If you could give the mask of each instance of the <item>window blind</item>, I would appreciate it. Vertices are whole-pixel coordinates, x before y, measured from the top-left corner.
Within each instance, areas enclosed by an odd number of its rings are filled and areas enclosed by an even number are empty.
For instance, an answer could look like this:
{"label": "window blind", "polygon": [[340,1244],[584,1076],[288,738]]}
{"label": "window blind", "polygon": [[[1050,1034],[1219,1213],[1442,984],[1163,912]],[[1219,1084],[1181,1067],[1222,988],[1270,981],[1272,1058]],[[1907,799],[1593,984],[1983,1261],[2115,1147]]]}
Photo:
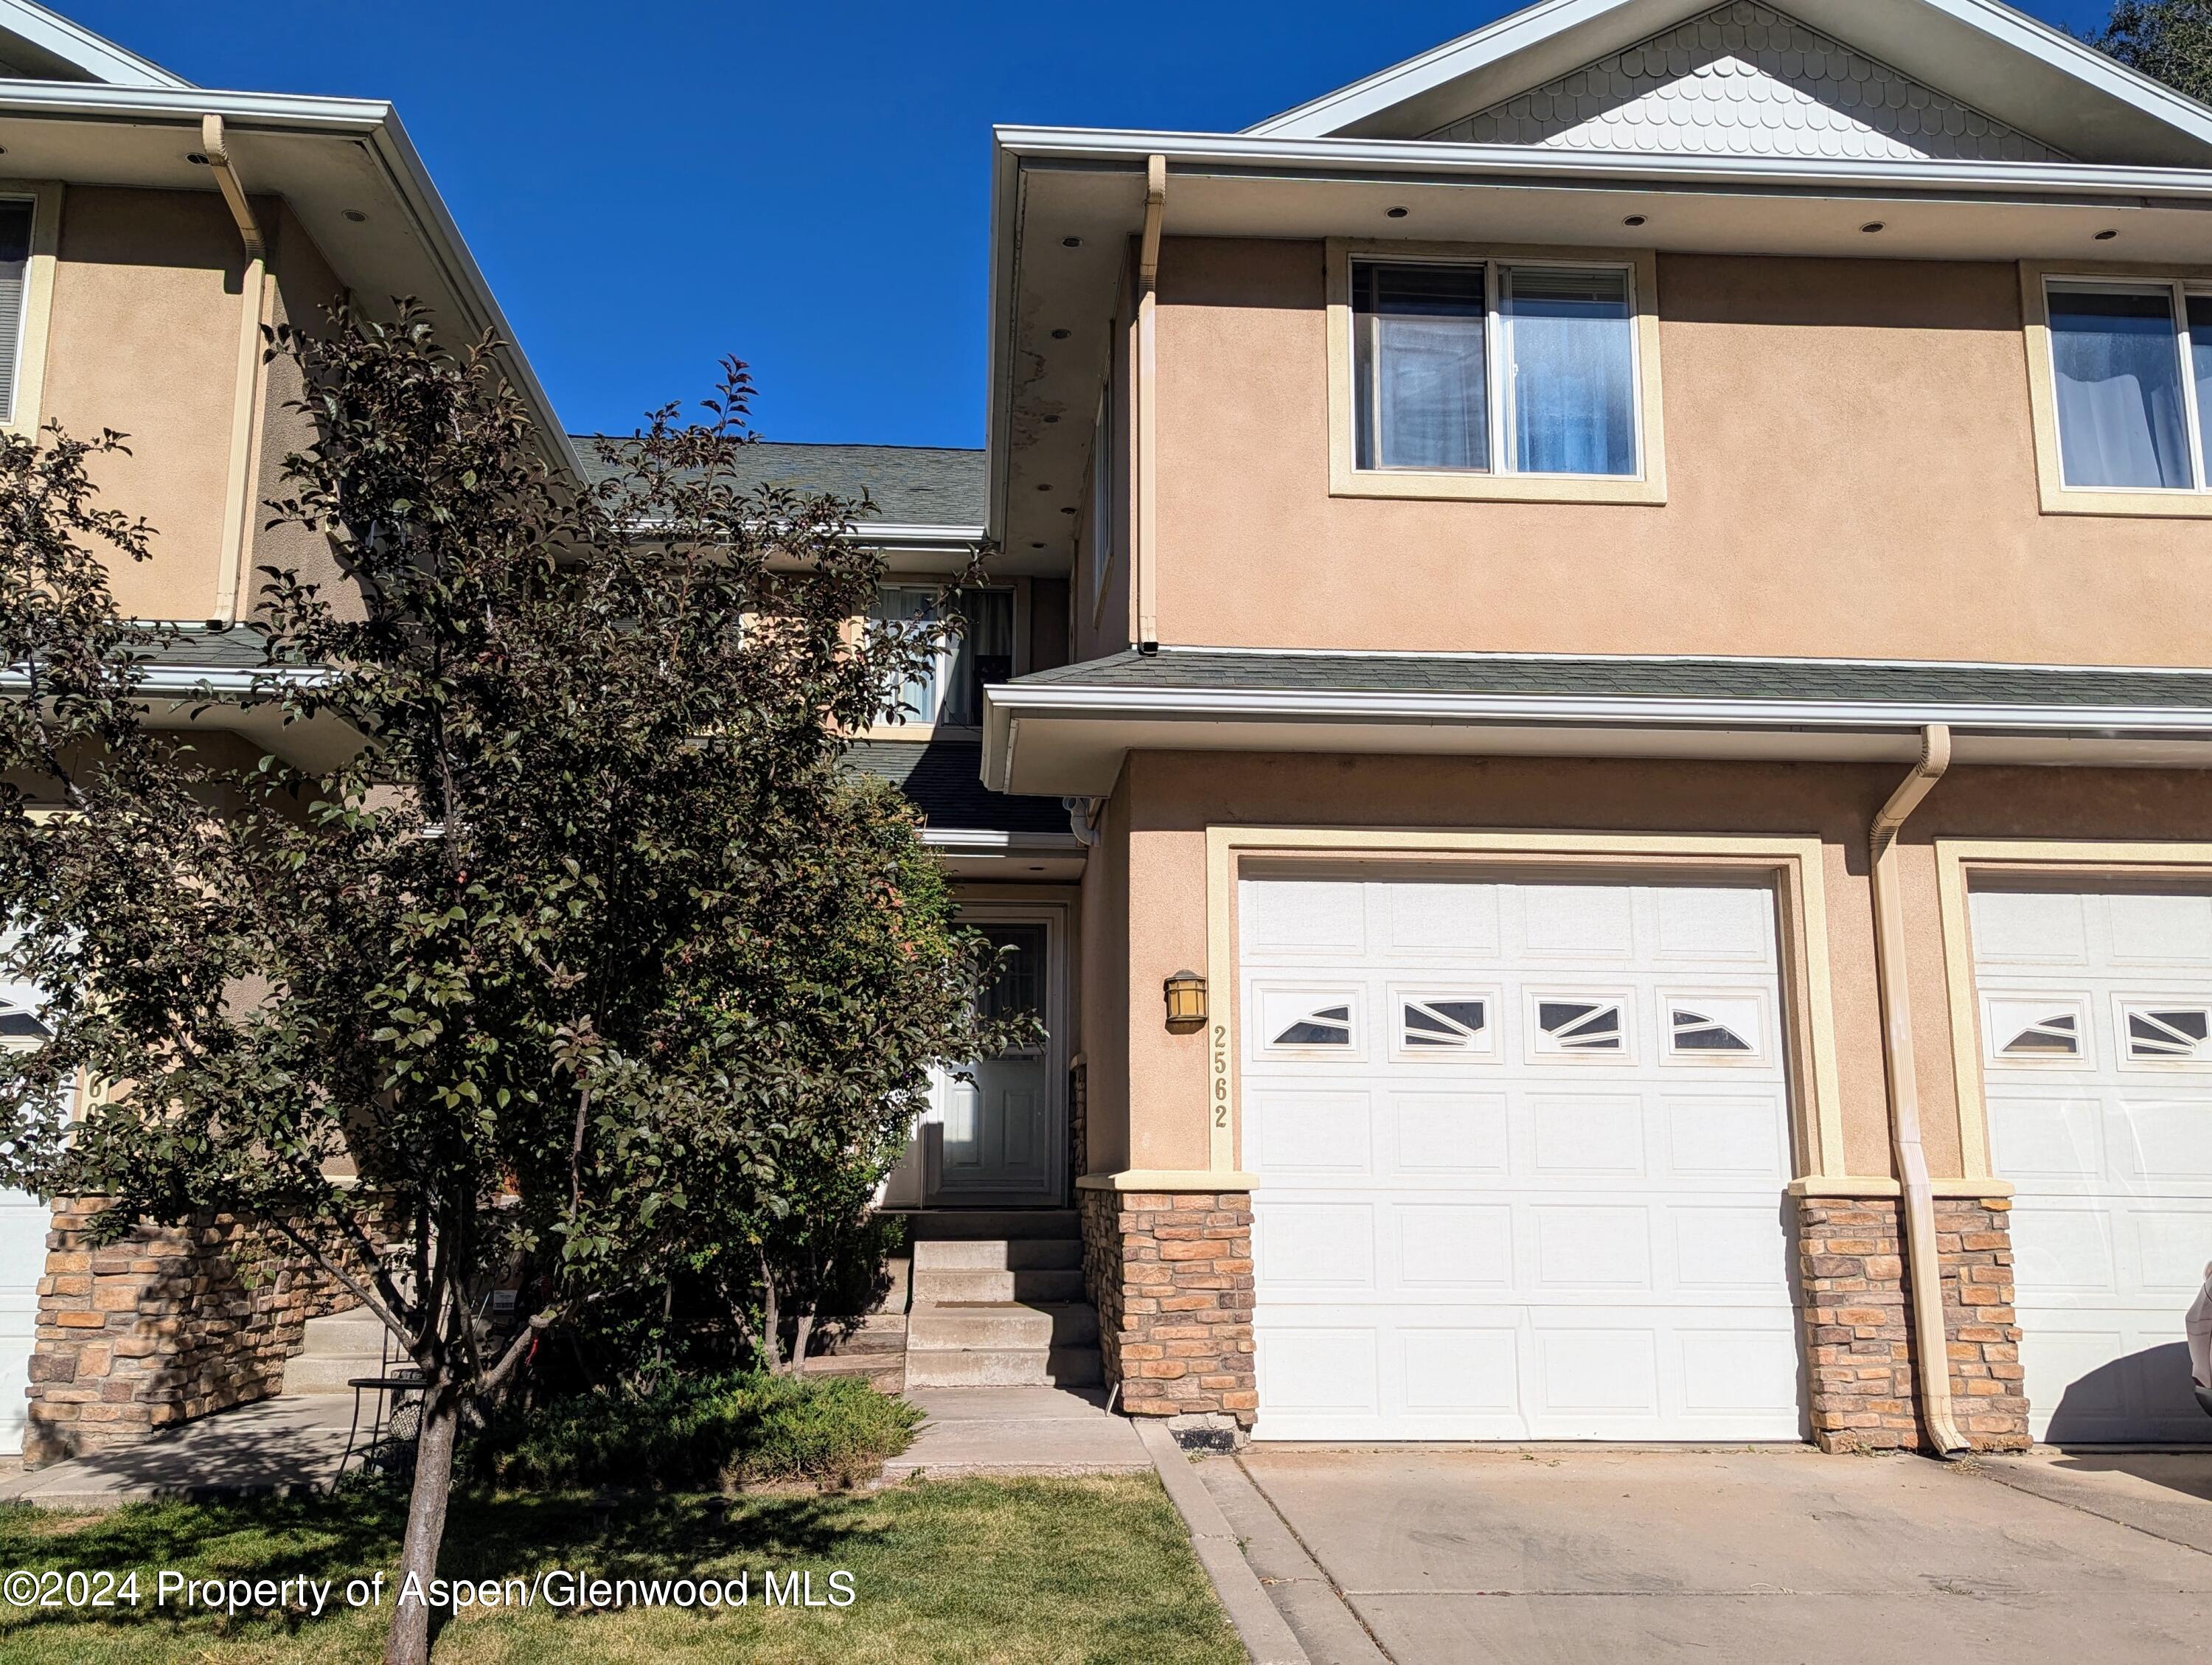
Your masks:
{"label": "window blind", "polygon": [[29,202],[0,200],[0,420],[14,420],[30,252],[33,206]]}

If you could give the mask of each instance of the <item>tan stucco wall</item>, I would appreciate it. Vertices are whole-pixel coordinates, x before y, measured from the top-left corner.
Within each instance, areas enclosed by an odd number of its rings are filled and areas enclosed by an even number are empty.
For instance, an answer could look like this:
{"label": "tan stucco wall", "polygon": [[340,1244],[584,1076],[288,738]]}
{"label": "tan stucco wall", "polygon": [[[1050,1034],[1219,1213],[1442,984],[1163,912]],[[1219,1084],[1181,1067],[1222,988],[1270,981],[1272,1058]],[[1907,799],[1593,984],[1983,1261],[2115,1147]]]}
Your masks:
{"label": "tan stucco wall", "polygon": [[1132,974],[1129,908],[1130,791],[1127,775],[1100,812],[1098,841],[1085,865],[1079,892],[1079,1007],[1077,1047],[1085,1060],[1088,1153],[1084,1172],[1114,1172],[1132,1165],[1130,1138],[1130,1024]]}
{"label": "tan stucco wall", "polygon": [[117,571],[113,588],[124,611],[138,617],[205,620],[216,606],[241,306],[242,247],[234,224],[218,195],[73,186],[64,194],[41,415],[82,437],[111,428],[128,434],[131,454],[100,459],[94,471],[104,506],[147,519],[155,530],[153,560]]}
{"label": "tan stucco wall", "polygon": [[[249,609],[266,580],[257,568],[266,566],[289,569],[323,585],[325,596],[345,606],[349,592],[331,557],[328,538],[291,524],[270,528],[270,513],[260,505],[291,493],[283,474],[284,457],[312,442],[313,427],[304,413],[285,408],[301,395],[302,383],[295,365],[281,356],[269,363],[257,460],[252,573],[244,598]],[[270,264],[277,283],[272,322],[318,336],[328,329],[327,310],[345,287],[290,209],[278,205],[270,209]]]}
{"label": "tan stucco wall", "polygon": [[[1866,840],[1867,825],[1902,773],[1893,767],[1153,753],[1132,756],[1109,811],[1113,823],[1085,878],[1085,897],[1114,898],[1114,906],[1086,913],[1085,1048],[1091,1068],[1092,1168],[1203,1169],[1208,1163],[1206,1037],[1168,1035],[1162,1019],[1160,983],[1177,968],[1206,964],[1205,829],[1208,824],[1782,834],[1820,837],[1845,1164],[1856,1176],[1891,1173]],[[1899,853],[1908,917],[1908,957],[1919,1086],[1930,1166],[1939,1177],[1962,1171],[1932,840],[1937,836],[2197,839],[2212,822],[2212,775],[2191,771],[1960,769],[1941,784],[1911,823]],[[1119,990],[1108,977],[1118,961],[1127,974]]]}
{"label": "tan stucco wall", "polygon": [[2195,593],[2212,553],[2212,523],[2039,513],[2017,270],[2012,264],[1658,256],[1668,502],[1661,507],[1394,501],[1329,496],[1323,246],[1301,241],[1171,240],[1163,253],[1159,330],[1159,626],[1164,642],[1373,649],[1759,653],[2160,665],[2203,663],[2203,621],[2175,599]]}

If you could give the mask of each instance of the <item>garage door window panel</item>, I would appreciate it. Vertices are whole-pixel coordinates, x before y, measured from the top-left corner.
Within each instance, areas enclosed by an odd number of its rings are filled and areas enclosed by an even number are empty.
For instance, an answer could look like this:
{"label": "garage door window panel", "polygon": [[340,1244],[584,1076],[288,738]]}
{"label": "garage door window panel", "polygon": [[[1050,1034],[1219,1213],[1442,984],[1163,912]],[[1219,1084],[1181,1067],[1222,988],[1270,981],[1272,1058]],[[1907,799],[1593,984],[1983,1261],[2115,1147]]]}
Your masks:
{"label": "garage door window panel", "polygon": [[1636,1061],[1632,997],[1625,991],[1596,992],[1561,989],[1533,991],[1528,999],[1528,1045],[1533,1060],[1620,1065]]}
{"label": "garage door window panel", "polygon": [[2120,1000],[2116,1003],[2115,1025],[2120,1058],[2130,1067],[2165,1070],[2203,1069],[2212,1066],[2212,1005],[2201,1000],[2155,999]]}
{"label": "garage door window panel", "polygon": [[1332,988],[1310,987],[1263,988],[1257,991],[1259,1051],[1262,1055],[1357,1058],[1362,1051],[1359,993],[1339,986]]}
{"label": "garage door window panel", "polygon": [[1696,1067],[1763,1066],[1771,1060],[1773,1025],[1767,1004],[1757,990],[1737,988],[1661,989],[1657,1002],[1666,1026],[1662,1060],[1670,1066]]}
{"label": "garage door window panel", "polygon": [[2091,1002],[2087,996],[2056,994],[2048,996],[1988,997],[1983,1002],[1983,1033],[1989,1061],[2008,1067],[2024,1066],[2067,1070],[2093,1066],[2096,1057],[2095,1036],[2089,1018]]}
{"label": "garage door window panel", "polygon": [[1470,990],[1463,987],[1413,989],[1394,987],[1389,993],[1389,1009],[1393,1015],[1392,1051],[1395,1057],[1419,1063],[1432,1060],[1446,1065],[1497,1061],[1499,1002],[1495,990]]}

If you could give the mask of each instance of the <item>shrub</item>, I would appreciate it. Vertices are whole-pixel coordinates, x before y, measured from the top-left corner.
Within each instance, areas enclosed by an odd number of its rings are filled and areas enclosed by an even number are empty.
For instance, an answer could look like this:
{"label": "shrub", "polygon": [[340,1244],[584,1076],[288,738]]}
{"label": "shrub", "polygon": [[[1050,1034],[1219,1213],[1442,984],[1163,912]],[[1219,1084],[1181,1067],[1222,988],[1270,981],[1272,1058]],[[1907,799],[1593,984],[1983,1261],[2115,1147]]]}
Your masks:
{"label": "shrub", "polygon": [[907,1401],[883,1394],[857,1376],[811,1377],[749,1372],[708,1378],[667,1380],[643,1392],[586,1394],[495,1418],[474,1441],[469,1467],[478,1477],[508,1486],[551,1489],[602,1485],[681,1491],[730,1488],[750,1483],[804,1481],[848,1487],[873,1476],[886,1460],[907,1449],[924,1414]]}

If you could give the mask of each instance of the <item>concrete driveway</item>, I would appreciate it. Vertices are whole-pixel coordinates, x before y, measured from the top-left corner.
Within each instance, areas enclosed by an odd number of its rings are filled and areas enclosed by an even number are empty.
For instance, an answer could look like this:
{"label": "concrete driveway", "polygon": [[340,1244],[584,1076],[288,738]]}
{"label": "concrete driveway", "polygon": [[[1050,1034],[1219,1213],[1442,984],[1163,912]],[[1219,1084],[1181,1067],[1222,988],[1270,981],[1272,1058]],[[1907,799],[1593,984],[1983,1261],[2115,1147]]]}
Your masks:
{"label": "concrete driveway", "polygon": [[2212,1455],[1990,1458],[1954,1468],[1913,1457],[1831,1457],[1798,1448],[1717,1451],[1594,1449],[1329,1448],[1273,1446],[1199,1465],[1255,1568],[1316,1665],[1642,1661],[1684,1655],[1753,1665],[1803,1662],[1990,1659],[2014,1665],[2212,1659]]}

